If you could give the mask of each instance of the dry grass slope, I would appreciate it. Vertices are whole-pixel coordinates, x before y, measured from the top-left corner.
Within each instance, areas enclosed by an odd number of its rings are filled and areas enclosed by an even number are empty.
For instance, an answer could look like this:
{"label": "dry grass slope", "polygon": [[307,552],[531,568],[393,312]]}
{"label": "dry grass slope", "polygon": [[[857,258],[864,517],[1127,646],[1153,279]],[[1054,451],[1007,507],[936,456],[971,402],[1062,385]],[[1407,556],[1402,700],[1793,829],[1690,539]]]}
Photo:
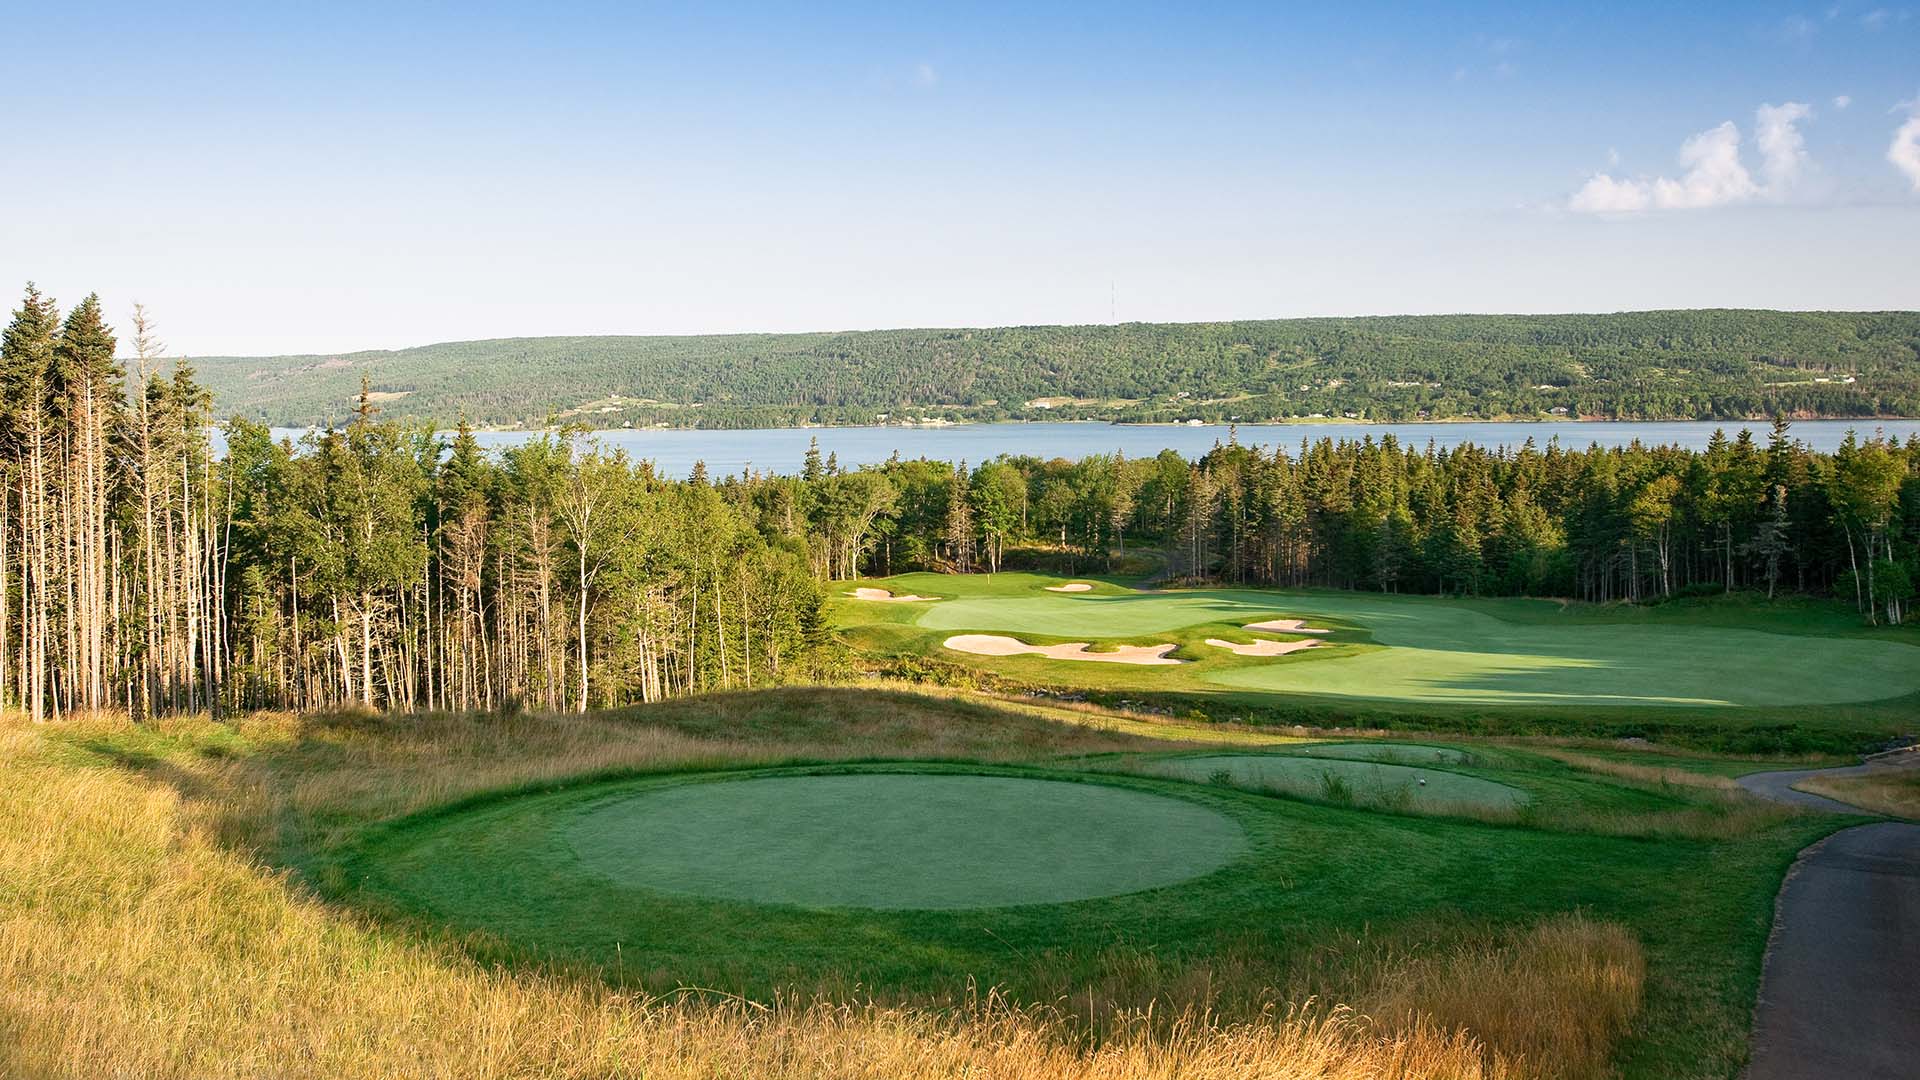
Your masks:
{"label": "dry grass slope", "polygon": [[1891,769],[1862,776],[1846,777],[1811,777],[1795,785],[1799,789],[1828,797],[1875,812],[1891,816],[1920,819],[1920,767],[1910,765],[1899,769]]}
{"label": "dry grass slope", "polygon": [[[807,732],[755,733],[755,714],[736,700],[724,716],[733,739],[716,738],[723,710],[693,703],[643,726],[616,717],[334,722],[309,762],[279,775],[249,765],[246,754],[169,756],[134,769],[74,761],[74,746],[113,746],[125,726],[109,720],[59,738],[12,719],[0,726],[0,998],[0,1074],[11,1077],[292,1078],[938,1077],[1073,1078],[1271,1077],[1327,1080],[1600,1076],[1609,1044],[1639,1004],[1639,946],[1620,929],[1570,916],[1521,936],[1393,966],[1357,1010],[1273,1006],[1238,1023],[1192,1011],[1171,1021],[1136,1013],[1091,1038],[1066,1009],[1013,1005],[990,994],[955,1009],[824,1001],[760,1004],[624,994],[592,980],[480,967],[451,946],[414,939],[312,898],[268,857],[274,844],[324,842],[323,829],[301,834],[293,819],[326,820],[347,808],[393,814],[491,788],[608,769],[778,759],[832,750]],[[837,753],[853,757],[885,740],[903,754],[978,753],[960,710],[890,703],[843,719]],[[1126,735],[1039,723],[1010,741],[1122,749],[1137,743]],[[306,721],[269,717],[245,722],[248,746],[294,745]],[[210,725],[183,723],[172,734],[218,744]]]}

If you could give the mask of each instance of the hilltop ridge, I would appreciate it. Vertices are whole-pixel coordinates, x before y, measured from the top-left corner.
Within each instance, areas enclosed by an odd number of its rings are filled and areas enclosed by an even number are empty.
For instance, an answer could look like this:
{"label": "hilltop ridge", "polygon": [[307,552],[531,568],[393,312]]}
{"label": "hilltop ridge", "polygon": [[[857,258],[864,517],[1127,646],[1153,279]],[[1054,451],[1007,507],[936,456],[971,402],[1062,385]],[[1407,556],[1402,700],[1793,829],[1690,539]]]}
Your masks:
{"label": "hilltop ridge", "polygon": [[389,414],[504,428],[574,418],[602,426],[758,427],[929,418],[952,420],[1094,419],[1124,422],[1285,420],[1320,416],[1392,421],[1567,416],[1619,419],[1741,419],[1781,413],[1799,418],[1920,416],[1920,313],[1706,309],[1585,315],[1452,315],[672,336],[527,337],[441,343],[399,350],[287,356],[191,358],[224,413],[299,426],[342,419],[364,376]]}

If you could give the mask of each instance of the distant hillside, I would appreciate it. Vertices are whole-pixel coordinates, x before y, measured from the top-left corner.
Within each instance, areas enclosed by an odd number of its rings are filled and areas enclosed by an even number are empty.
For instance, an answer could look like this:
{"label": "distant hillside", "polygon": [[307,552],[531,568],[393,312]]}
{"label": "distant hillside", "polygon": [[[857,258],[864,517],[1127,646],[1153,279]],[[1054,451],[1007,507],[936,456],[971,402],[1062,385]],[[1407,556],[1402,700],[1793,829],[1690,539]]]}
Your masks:
{"label": "distant hillside", "polygon": [[1731,419],[1768,415],[1859,417],[1920,415],[1920,313],[1808,313],[1738,310],[1697,310],[1594,315],[1474,315],[702,336],[516,338],[320,356],[193,358],[223,412],[294,426],[340,419],[365,376],[388,414],[452,421],[463,414],[480,426],[538,425],[555,416],[607,426],[655,424],[718,427],[874,422],[879,416],[965,419],[1260,420],[1326,416],[1388,420],[1533,417],[1553,414],[1630,419]]}

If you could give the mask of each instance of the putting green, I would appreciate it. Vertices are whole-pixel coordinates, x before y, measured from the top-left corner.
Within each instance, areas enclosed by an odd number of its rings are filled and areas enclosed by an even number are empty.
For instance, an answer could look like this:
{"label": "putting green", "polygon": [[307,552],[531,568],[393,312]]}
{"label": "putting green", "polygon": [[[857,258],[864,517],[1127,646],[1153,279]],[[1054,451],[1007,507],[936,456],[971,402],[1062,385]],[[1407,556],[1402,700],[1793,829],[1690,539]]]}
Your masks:
{"label": "putting green", "polygon": [[761,778],[646,788],[594,802],[559,827],[584,870],[625,886],[678,894],[810,907],[945,909],[1052,903],[1127,893],[1168,885],[1212,871],[1238,855],[1245,846],[1240,826],[1216,811],[1179,798],[1101,784],[968,775],[858,774]]}
{"label": "putting green", "polygon": [[1920,648],[1889,641],[1780,634],[1719,626],[1605,622],[1511,622],[1465,604],[1370,595],[1238,590],[1191,590],[1113,595],[1035,594],[955,598],[921,612],[916,623],[927,630],[1071,636],[1080,640],[1141,637],[1210,624],[1241,624],[1279,617],[1329,619],[1366,628],[1378,649],[1355,648],[1338,642],[1275,660],[1216,659],[1193,664],[1191,678],[1220,687],[1348,698],[1457,704],[1726,706],[1776,706],[1880,700],[1920,691]]}
{"label": "putting green", "polygon": [[1507,810],[1529,801],[1525,792],[1504,784],[1450,772],[1362,761],[1271,755],[1212,755],[1168,759],[1152,763],[1149,772],[1198,782],[1224,782],[1244,789],[1323,797],[1331,794],[1337,784],[1356,804],[1435,810],[1466,807]]}

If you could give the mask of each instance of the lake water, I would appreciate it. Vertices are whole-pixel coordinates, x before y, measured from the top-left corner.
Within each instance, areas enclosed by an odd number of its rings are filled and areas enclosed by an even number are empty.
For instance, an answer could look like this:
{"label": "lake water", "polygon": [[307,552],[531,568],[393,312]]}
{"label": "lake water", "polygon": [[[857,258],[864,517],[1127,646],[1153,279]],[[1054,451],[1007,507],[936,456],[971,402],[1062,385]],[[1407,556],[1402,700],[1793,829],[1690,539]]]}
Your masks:
{"label": "lake water", "polygon": [[[1228,426],[1117,425],[1084,422],[984,424],[926,428],[872,427],[731,430],[619,429],[595,433],[604,445],[625,450],[632,458],[651,460],[662,473],[683,478],[699,460],[716,476],[748,469],[780,473],[799,472],[809,441],[818,438],[822,455],[833,453],[843,467],[880,463],[893,456],[979,463],[1005,453],[1074,459],[1119,451],[1130,457],[1149,457],[1169,448],[1193,458],[1228,439]],[[1394,424],[1330,423],[1239,425],[1238,438],[1243,445],[1296,449],[1303,440],[1376,438],[1391,433],[1404,444],[1447,448],[1469,442],[1486,447],[1517,446],[1529,438],[1542,447],[1555,438],[1565,447],[1623,446],[1633,442],[1703,449],[1716,429],[1725,429],[1731,438],[1744,426],[1763,444],[1770,428],[1766,422],[1465,422]],[[1791,430],[1796,438],[1820,450],[1834,450],[1851,430],[1866,436],[1878,430],[1903,440],[1920,432],[1920,420],[1797,421]],[[523,432],[488,432],[477,436],[488,447],[509,446],[531,437]]]}

